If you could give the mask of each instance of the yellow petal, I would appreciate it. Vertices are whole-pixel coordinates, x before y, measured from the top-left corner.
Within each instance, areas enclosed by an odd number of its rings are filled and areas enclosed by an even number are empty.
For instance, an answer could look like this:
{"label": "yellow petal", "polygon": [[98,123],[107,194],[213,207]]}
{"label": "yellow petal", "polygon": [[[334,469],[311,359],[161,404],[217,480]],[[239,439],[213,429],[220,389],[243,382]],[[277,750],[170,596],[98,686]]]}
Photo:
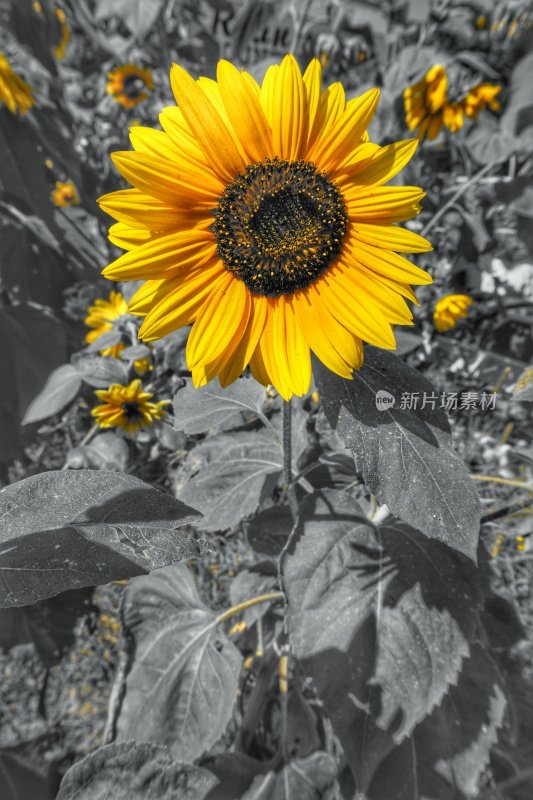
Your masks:
{"label": "yellow petal", "polygon": [[318,59],[314,58],[310,62],[303,76],[303,81],[306,89],[308,113],[308,147],[311,140],[311,136],[318,111],[322,89],[322,68]]}
{"label": "yellow petal", "polygon": [[333,83],[321,94],[312,127],[310,126],[308,141],[308,153],[312,152],[313,148],[319,139],[329,131],[342,115],[346,106],[345,94],[343,86],[340,82]]}
{"label": "yellow petal", "polygon": [[323,364],[340,376],[351,379],[353,368],[352,364],[356,349],[355,338],[339,324],[331,315],[324,305],[318,293],[311,286],[306,289],[298,292],[288,298],[305,339],[312,350]]}
{"label": "yellow petal", "polygon": [[350,195],[349,182],[358,186],[381,185],[388,182],[403,169],[412,157],[418,145],[418,139],[412,139],[393,143],[387,146],[379,148],[359,167],[343,167],[338,170],[347,176],[340,184],[343,192],[348,199]]}
{"label": "yellow petal", "polygon": [[424,191],[416,187],[402,187],[392,186],[390,187],[376,187],[362,188],[352,197],[344,202],[350,221],[357,222],[393,223],[408,220],[417,214],[420,210],[419,202],[425,195]]}
{"label": "yellow petal", "polygon": [[254,162],[273,157],[272,135],[257,95],[241,73],[228,61],[222,60],[218,62],[217,77],[224,105],[232,126],[240,141],[248,158]]}
{"label": "yellow petal", "polygon": [[255,379],[264,386],[267,386],[271,384],[271,380],[266,368],[259,344],[250,360],[250,369]]}
{"label": "yellow petal", "polygon": [[272,135],[275,154],[283,159],[294,160],[300,158],[307,145],[307,104],[306,91],[300,70],[295,58],[289,54],[283,58],[277,79],[276,96],[273,109],[272,126]]}
{"label": "yellow petal", "polygon": [[376,304],[368,305],[367,298],[362,299],[352,293],[348,299],[345,287],[346,281],[341,284],[338,279],[336,270],[330,270],[315,283],[316,290],[320,295],[325,306],[333,317],[348,331],[363,340],[380,347],[387,348],[395,348],[395,341],[391,326]]}
{"label": "yellow petal", "polygon": [[360,263],[372,271],[382,274],[387,277],[400,282],[418,285],[432,283],[431,276],[404,257],[392,251],[379,248],[361,241],[353,242],[346,240],[342,255],[343,259],[348,263]]}
{"label": "yellow petal", "polygon": [[125,280],[154,279],[171,276],[175,272],[204,264],[216,255],[216,243],[212,233],[202,229],[174,233],[157,238],[126,253],[110,264],[103,271],[103,276],[116,280]]}
{"label": "yellow petal", "polygon": [[237,332],[245,329],[248,320],[250,309],[250,298],[248,289],[243,282],[235,279],[231,273],[225,271],[224,276],[208,297],[200,309],[188,339],[186,352],[187,362],[190,369],[201,364],[206,364],[218,357],[228,346]]}
{"label": "yellow petal", "polygon": [[189,127],[195,136],[208,162],[216,174],[222,181],[227,182],[232,180],[243,171],[246,166],[233,141],[232,137],[220,116],[201,88],[187,72],[178,65],[174,64],[171,71],[171,85],[177,102]]}
{"label": "yellow petal", "polygon": [[[164,230],[178,226],[187,220],[187,216],[172,205],[161,201],[134,188],[120,190],[101,196],[97,201],[102,209],[111,216],[127,224],[134,226],[145,227],[152,230]],[[190,220],[187,227],[191,227]],[[194,216],[198,217],[198,213]]]}
{"label": "yellow petal", "polygon": [[284,297],[274,299],[268,298],[268,310],[266,322],[259,345],[264,364],[272,384],[283,398],[287,401],[292,395],[291,378],[288,368],[286,356],[286,347],[284,331],[284,316],[280,309]]}
{"label": "yellow petal", "polygon": [[317,165],[321,169],[327,171],[345,160],[361,140],[362,135],[370,123],[379,99],[379,89],[372,89],[358,97],[351,99],[339,119],[331,126],[324,128],[309,156]]}
{"label": "yellow petal", "polygon": [[208,162],[183,116],[182,110],[174,106],[164,108],[159,117],[159,120],[163,129],[168,135],[174,143],[186,156],[193,163],[203,166],[207,166]]}
{"label": "yellow petal", "polygon": [[108,231],[108,238],[114,245],[125,250],[129,250],[150,240],[154,236],[151,232],[145,228],[137,228],[130,226],[123,222],[117,222],[110,227]]}
{"label": "yellow petal", "polygon": [[226,386],[230,384],[239,377],[249,363],[257,346],[265,325],[267,313],[267,298],[258,296],[252,296],[251,310],[247,328],[241,342],[238,346],[230,359],[227,359],[225,364],[219,375],[219,379],[222,386]]}
{"label": "yellow petal", "polygon": [[183,208],[191,204],[198,209],[204,209],[208,210],[215,207],[220,195],[220,183],[211,180],[208,171],[189,169],[177,169],[177,165],[165,159],[134,151],[120,151],[112,154],[111,158],[122,176],[128,180],[134,186],[147,194],[159,199],[163,202]]}
{"label": "yellow petal", "polygon": [[267,68],[261,87],[260,94],[260,102],[266,117],[268,123],[272,127],[274,115],[274,108],[277,98],[277,85],[280,67],[276,63]]}
{"label": "yellow petal", "polygon": [[144,316],[154,304],[154,299],[162,285],[169,282],[163,279],[161,280],[150,280],[145,282],[133,295],[130,299],[128,305],[128,313]]}
{"label": "yellow petal", "polygon": [[432,251],[432,246],[430,242],[418,234],[407,229],[392,225],[378,224],[370,224],[358,222],[350,225],[350,234],[368,244],[399,252],[409,252],[414,253]]}
{"label": "yellow petal", "polygon": [[145,341],[152,341],[192,322],[202,305],[212,292],[223,285],[226,273],[219,262],[182,275],[164,282],[159,289],[153,300],[153,304],[146,316],[139,330],[139,338]]}

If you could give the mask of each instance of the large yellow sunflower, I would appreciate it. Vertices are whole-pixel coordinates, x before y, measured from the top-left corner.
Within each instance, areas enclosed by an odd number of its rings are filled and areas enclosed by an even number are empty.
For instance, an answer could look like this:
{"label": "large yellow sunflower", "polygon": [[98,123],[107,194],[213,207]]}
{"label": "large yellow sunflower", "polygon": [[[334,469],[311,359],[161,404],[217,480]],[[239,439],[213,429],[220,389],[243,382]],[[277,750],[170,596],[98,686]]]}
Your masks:
{"label": "large yellow sunflower", "polygon": [[101,197],[101,206],[119,221],[110,230],[113,241],[129,251],[103,270],[106,277],[120,280],[139,279],[146,281],[129,302],[129,312],[145,316],[138,335],[145,341],[155,340],[184,325],[194,323],[187,342],[187,359],[196,387],[218,376],[223,386],[233,382],[248,365],[262,384],[273,384],[284,398],[307,393],[311,382],[311,350],[331,370],[347,379],[363,362],[363,341],[391,349],[395,347],[393,324],[411,324],[412,314],[404,298],[417,302],[410,285],[430,283],[431,277],[397,252],[421,252],[431,249],[425,238],[395,225],[416,215],[424,192],[412,186],[384,186],[406,165],[416,149],[416,141],[403,141],[382,147],[368,141],[366,130],[378,102],[379,90],[371,90],[347,102],[340,82],[322,91],[320,62],[313,60],[303,76],[293,55],[268,69],[262,85],[227,61],[219,61],[216,82],[205,77],[196,81],[178,65],[172,67],[171,82],[178,107],[165,108],[160,117],[163,132],[135,126],[130,132],[135,151],[113,153],[114,164],[133,187]]}
{"label": "large yellow sunflower", "polygon": [[10,111],[14,114],[18,112],[23,116],[31,107],[35,103],[30,86],[19,76],[14,72],[4,55],[0,51],[0,106],[4,103]]}

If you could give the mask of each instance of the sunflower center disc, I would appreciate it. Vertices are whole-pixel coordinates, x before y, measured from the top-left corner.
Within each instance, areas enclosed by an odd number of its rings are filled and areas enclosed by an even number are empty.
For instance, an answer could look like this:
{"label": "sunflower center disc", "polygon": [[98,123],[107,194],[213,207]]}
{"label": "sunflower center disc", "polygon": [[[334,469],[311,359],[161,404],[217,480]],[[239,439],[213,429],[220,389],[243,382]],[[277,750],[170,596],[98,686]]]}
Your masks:
{"label": "sunflower center disc", "polygon": [[124,93],[128,98],[133,99],[138,98],[143,91],[145,87],[144,81],[139,76],[135,75],[130,75],[125,78],[123,84],[123,89]]}
{"label": "sunflower center disc", "polygon": [[227,186],[217,206],[213,231],[217,241],[218,253],[226,269],[242,280],[253,293],[276,297],[307,287],[328,268],[339,253],[347,222],[343,198],[338,188],[312,164],[302,160],[293,162],[273,159],[251,165]]}
{"label": "sunflower center disc", "polygon": [[122,403],[121,407],[125,417],[128,422],[136,422],[142,420],[142,413],[141,413],[137,402],[130,401]]}

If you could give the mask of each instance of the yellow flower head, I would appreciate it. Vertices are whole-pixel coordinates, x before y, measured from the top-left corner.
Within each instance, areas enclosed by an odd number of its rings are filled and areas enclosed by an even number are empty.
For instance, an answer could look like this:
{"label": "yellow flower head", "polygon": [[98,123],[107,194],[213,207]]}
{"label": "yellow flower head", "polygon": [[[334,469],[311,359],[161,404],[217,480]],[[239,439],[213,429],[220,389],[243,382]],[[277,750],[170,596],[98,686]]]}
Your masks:
{"label": "yellow flower head", "polygon": [[434,311],[434,324],[437,331],[444,332],[454,328],[460,318],[466,318],[468,308],[472,305],[473,300],[469,295],[463,294],[451,294],[443,297],[437,301]]}
{"label": "yellow flower head", "polygon": [[[120,292],[112,291],[111,290],[108,301],[101,298],[96,299],[93,305],[88,308],[88,315],[85,320],[85,324],[92,329],[85,335],[85,342],[89,344],[95,341],[103,334],[112,330],[114,322],[123,316],[128,315],[128,306],[126,300]],[[125,345],[118,344],[101,351],[101,355],[117,357]]]}
{"label": "yellow flower head", "polygon": [[500,110],[500,104],[495,98],[501,88],[491,84],[480,84],[471,89],[466,96],[452,102],[448,98],[448,79],[444,65],[434,65],[419,82],[404,90],[404,104],[407,127],[412,131],[418,128],[417,134],[420,139],[427,135],[429,140],[436,139],[443,126],[453,133],[463,128],[465,113],[469,118],[476,119],[480,110],[484,110],[487,106],[492,110]]}
{"label": "yellow flower head", "polygon": [[409,284],[429,284],[431,277],[397,252],[423,252],[432,248],[425,239],[394,224],[417,215],[424,192],[413,186],[385,186],[407,163],[418,145],[415,139],[381,147],[369,141],[366,131],[377,105],[379,92],[376,88],[348,101],[339,82],[322,91],[320,61],[312,60],[303,76],[293,55],[268,68],[262,85],[227,61],[219,61],[216,82],[205,77],[196,81],[178,65],[172,66],[171,81],[178,107],[165,108],[160,117],[163,131],[139,127],[129,130],[135,151],[113,153],[114,164],[134,188],[114,192],[100,199],[101,207],[120,221],[111,227],[111,235],[130,251],[103,270],[106,277],[119,280],[138,279],[146,281],[130,300],[129,311],[144,317],[138,337],[150,342],[193,322],[185,353],[196,387],[218,376],[224,387],[236,379],[248,365],[259,382],[274,385],[284,398],[308,393],[311,382],[311,351],[331,370],[349,380],[363,361],[363,340],[385,348],[395,349],[394,324],[412,324],[412,314],[404,298],[417,302]]}
{"label": "yellow flower head", "polygon": [[493,111],[497,111],[501,109],[501,105],[496,97],[501,90],[501,87],[487,83],[483,83],[476,86],[470,90],[464,100],[465,112],[468,117],[473,119],[477,119],[479,112],[484,110],[488,107]]}
{"label": "yellow flower head", "polygon": [[69,180],[65,182],[57,181],[54,189],[51,195],[54,205],[60,207],[73,206],[79,204],[79,196],[77,190],[72,181]]}
{"label": "yellow flower head", "polygon": [[133,108],[149,97],[149,93],[154,87],[151,69],[144,69],[132,64],[126,64],[116,68],[108,73],[108,82],[106,88],[107,92],[112,96],[114,100],[125,108],[129,109]]}
{"label": "yellow flower head", "polygon": [[27,83],[13,71],[4,55],[0,51],[0,106],[4,103],[13,114],[18,113],[23,116],[34,104],[34,100],[31,89]]}
{"label": "yellow flower head", "polygon": [[422,138],[426,135],[431,140],[435,139],[440,132],[443,124],[444,112],[447,106],[447,97],[448,81],[446,71],[443,65],[437,64],[432,66],[421,80],[404,90],[404,103],[407,127],[412,131],[418,128],[418,137]]}
{"label": "yellow flower head", "polygon": [[55,15],[59,23],[60,29],[60,39],[58,45],[52,48],[52,50],[54,55],[57,60],[62,60],[64,59],[67,47],[70,40],[70,28],[66,20],[65,12],[61,9],[57,8],[55,11]]}
{"label": "yellow flower head", "polygon": [[100,428],[120,427],[127,432],[132,433],[149,426],[162,418],[165,414],[168,401],[151,402],[152,393],[143,391],[140,379],[135,379],[128,385],[112,384],[108,389],[96,390],[95,394],[103,403],[94,407],[91,412]]}
{"label": "yellow flower head", "polygon": [[138,359],[134,359],[133,366],[137,374],[141,376],[148,372],[153,371],[153,365],[151,359],[148,357]]}

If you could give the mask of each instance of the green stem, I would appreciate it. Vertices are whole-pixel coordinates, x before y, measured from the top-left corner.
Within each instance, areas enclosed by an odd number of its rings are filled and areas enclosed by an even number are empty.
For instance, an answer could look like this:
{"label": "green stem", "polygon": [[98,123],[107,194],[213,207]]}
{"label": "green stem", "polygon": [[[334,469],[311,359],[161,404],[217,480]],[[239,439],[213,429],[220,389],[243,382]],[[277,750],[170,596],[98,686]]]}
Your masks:
{"label": "green stem", "polygon": [[215,618],[215,624],[220,624],[226,621],[232,617],[253,606],[266,602],[270,602],[284,599],[284,594],[280,591],[276,591],[254,597],[241,603],[231,607]]}
{"label": "green stem", "polygon": [[421,236],[426,236],[436,223],[465,192],[481,178],[500,162],[494,161],[486,165],[481,169],[469,180],[465,182],[443,206],[441,206],[429,221],[421,232]]}

